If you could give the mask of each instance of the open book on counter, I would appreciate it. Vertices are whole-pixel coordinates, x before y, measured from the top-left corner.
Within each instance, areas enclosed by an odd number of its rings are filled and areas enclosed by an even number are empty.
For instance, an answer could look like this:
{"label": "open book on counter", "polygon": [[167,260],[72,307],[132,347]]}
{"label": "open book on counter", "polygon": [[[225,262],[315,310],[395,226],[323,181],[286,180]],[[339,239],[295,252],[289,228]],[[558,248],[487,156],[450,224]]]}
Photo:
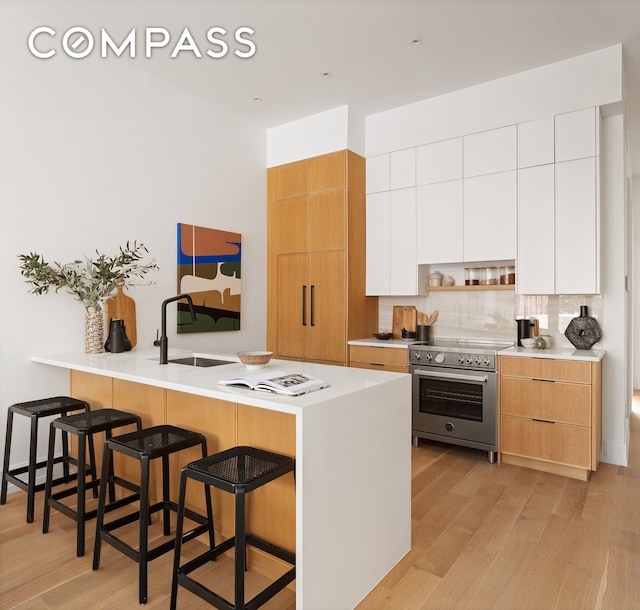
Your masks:
{"label": "open book on counter", "polygon": [[298,373],[288,373],[284,371],[276,370],[265,370],[262,374],[258,373],[257,374],[220,380],[218,384],[229,386],[242,386],[247,387],[253,390],[274,392],[279,394],[291,396],[297,396],[328,387],[330,384],[323,380],[306,374]]}

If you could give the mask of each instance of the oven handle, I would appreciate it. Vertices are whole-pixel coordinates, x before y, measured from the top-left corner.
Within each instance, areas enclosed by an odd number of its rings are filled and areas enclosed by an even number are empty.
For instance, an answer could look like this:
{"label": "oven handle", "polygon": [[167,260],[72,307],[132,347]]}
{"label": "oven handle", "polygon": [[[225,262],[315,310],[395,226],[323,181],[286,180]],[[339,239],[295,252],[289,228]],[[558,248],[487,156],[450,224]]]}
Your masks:
{"label": "oven handle", "polygon": [[421,376],[463,381],[480,382],[486,383],[489,378],[485,375],[468,375],[456,373],[436,372],[420,370],[414,370],[414,374]]}

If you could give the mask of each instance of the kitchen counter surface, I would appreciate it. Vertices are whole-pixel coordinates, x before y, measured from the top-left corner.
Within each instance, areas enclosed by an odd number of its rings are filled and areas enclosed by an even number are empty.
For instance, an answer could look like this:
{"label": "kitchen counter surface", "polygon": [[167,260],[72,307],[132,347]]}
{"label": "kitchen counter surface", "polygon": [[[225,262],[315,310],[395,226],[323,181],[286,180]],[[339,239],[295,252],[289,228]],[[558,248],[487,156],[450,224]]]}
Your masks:
{"label": "kitchen counter surface", "polygon": [[546,349],[527,348],[516,346],[515,346],[498,351],[498,356],[515,356],[539,358],[552,359],[579,360],[583,361],[598,362],[604,358],[606,351],[598,349],[584,350],[578,350],[574,348],[558,347],[553,347]]}
{"label": "kitchen counter surface", "polygon": [[[209,358],[229,360],[229,364],[210,367],[198,367],[173,363],[158,365],[158,349],[144,348],[116,354],[105,352],[101,354],[72,353],[68,354],[33,356],[33,361],[40,363],[164,388],[283,412],[296,414],[301,410],[320,405],[329,400],[340,398],[390,381],[392,376],[401,378],[401,374],[373,371],[284,360],[271,360],[269,364],[260,369],[249,369],[241,363],[235,355],[208,353],[204,354],[183,350],[170,350],[169,358],[196,355]],[[291,373],[306,373],[329,382],[330,387],[296,397],[290,397],[242,388],[218,385],[221,379],[249,375],[266,374],[270,370],[280,370]]]}
{"label": "kitchen counter surface", "polygon": [[408,341],[400,339],[378,340],[373,337],[369,339],[348,340],[348,345],[374,347],[381,347],[407,349],[412,344],[416,343],[416,339],[412,339]]}
{"label": "kitchen counter surface", "polygon": [[[127,353],[90,355],[82,353],[34,356],[33,362],[70,370],[70,382],[81,377],[83,391],[100,397],[105,385],[118,395],[123,409],[128,396],[157,396],[160,389],[155,423],[174,423],[218,438],[227,429],[231,444],[271,443],[270,450],[290,454],[295,446],[296,474],[293,490],[295,507],[288,520],[269,520],[262,525],[285,533],[294,540],[296,556],[296,605],[297,609],[354,608],[411,549],[411,382],[408,374],[277,360],[262,369],[249,370],[234,357],[217,354],[196,354],[207,357],[233,360],[231,364],[205,368],[176,364],[158,365],[158,349],[137,348]],[[306,373],[330,382],[330,387],[297,397],[291,397],[218,385],[219,379],[266,371],[270,369]],[[185,350],[170,350],[169,358],[194,354]],[[282,426],[284,418],[295,418],[291,426]],[[154,385],[153,392],[143,389]]]}

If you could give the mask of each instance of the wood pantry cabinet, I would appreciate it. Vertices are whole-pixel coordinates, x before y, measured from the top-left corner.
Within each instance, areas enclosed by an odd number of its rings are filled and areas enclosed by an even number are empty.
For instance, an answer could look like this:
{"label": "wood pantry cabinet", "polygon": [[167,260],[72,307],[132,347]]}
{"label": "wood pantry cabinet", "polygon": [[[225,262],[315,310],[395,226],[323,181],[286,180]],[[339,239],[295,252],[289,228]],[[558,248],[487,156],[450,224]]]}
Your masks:
{"label": "wood pantry cabinet", "polygon": [[268,294],[267,347],[279,358],[345,365],[347,361],[347,340],[369,336],[377,330],[378,314],[377,297],[365,297],[365,160],[349,150],[344,150],[271,168],[267,172]]}
{"label": "wood pantry cabinet", "polygon": [[602,444],[601,419],[601,362],[501,356],[499,360],[500,382],[499,402],[500,426],[499,454],[502,462],[523,466],[585,480],[596,470]]}
{"label": "wood pantry cabinet", "polygon": [[353,345],[349,345],[349,366],[359,368],[375,370],[385,370],[393,372],[408,373],[408,349]]}

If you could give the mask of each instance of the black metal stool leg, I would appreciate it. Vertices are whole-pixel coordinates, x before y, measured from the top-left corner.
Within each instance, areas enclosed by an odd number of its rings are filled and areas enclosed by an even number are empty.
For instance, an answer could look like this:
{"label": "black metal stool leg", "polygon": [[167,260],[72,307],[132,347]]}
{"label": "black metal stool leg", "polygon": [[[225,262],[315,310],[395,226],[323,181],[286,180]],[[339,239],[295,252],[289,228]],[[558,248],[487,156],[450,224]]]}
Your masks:
{"label": "black metal stool leg", "polygon": [[243,490],[237,490],[235,496],[235,518],[236,522],[235,527],[235,608],[238,609],[244,608],[244,573],[246,570],[246,548],[245,543],[246,531],[245,516],[246,496]]}
{"label": "black metal stool leg", "polygon": [[170,499],[169,464],[169,456],[165,454],[162,458],[162,488],[163,510],[163,533],[166,537],[170,535],[170,506],[169,508]]}
{"label": "black metal stool leg", "polygon": [[62,455],[63,473],[64,478],[65,482],[69,482],[70,471],[69,470],[69,446],[68,435],[66,431],[62,431],[62,447],[63,451]]}
{"label": "black metal stool leg", "polygon": [[0,494],[0,505],[4,505],[6,502],[8,482],[7,476],[10,466],[10,455],[12,435],[13,419],[13,412],[10,407],[8,412],[6,429],[5,446]]}
{"label": "black metal stool leg", "polygon": [[[185,469],[181,470],[178,506],[176,525],[176,541],[175,545],[173,569],[172,584],[170,602],[170,610],[176,610],[178,583],[178,570],[180,565],[180,561],[185,504],[187,478]],[[208,487],[205,483],[205,489],[208,495]],[[211,518],[210,513],[207,517]]]}
{"label": "black metal stool leg", "polygon": [[104,444],[100,489],[99,494],[96,524],[96,531],[94,545],[94,553],[92,569],[95,570],[99,569],[101,549],[101,531],[104,521],[105,505],[107,486],[105,482],[108,475],[109,463],[112,458],[112,453],[108,441]]}
{"label": "black metal stool leg", "polygon": [[149,461],[146,456],[142,456],[141,461],[140,507],[139,528],[139,604],[145,604],[147,600],[147,589],[148,537],[149,507]]}
{"label": "black metal stool leg", "polygon": [[77,557],[83,556],[85,551],[85,514],[86,498],[85,494],[86,490],[86,434],[80,430],[78,437],[78,460],[77,483],[77,508],[76,512],[77,528]]}
{"label": "black metal stool leg", "polygon": [[30,426],[31,430],[30,435],[30,452],[28,470],[27,509],[27,522],[32,523],[34,519],[35,491],[35,486],[37,454],[37,438],[38,418],[33,414],[30,418]]}
{"label": "black metal stool leg", "polygon": [[54,424],[51,421],[49,434],[48,453],[46,472],[44,501],[43,518],[42,530],[43,534],[47,533],[49,528],[50,512],[49,499],[51,495],[53,474],[55,443],[55,436],[56,436]]}

